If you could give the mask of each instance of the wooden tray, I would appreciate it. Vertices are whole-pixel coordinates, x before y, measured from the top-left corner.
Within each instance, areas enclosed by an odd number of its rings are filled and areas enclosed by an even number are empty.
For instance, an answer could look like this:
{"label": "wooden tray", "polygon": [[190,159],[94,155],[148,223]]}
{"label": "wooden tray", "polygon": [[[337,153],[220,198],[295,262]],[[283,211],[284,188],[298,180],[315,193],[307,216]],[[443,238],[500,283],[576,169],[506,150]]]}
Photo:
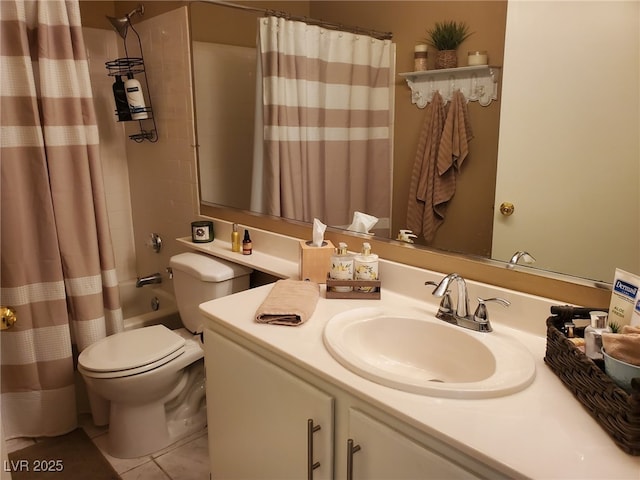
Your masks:
{"label": "wooden tray", "polygon": [[[368,299],[375,300],[381,298],[381,280],[334,280],[327,277],[326,282],[327,287],[326,294],[326,298],[331,299]],[[330,289],[337,286],[348,286],[353,288],[353,291],[343,292],[337,292]],[[370,291],[362,291],[357,289],[361,287],[365,287],[372,290]]]}

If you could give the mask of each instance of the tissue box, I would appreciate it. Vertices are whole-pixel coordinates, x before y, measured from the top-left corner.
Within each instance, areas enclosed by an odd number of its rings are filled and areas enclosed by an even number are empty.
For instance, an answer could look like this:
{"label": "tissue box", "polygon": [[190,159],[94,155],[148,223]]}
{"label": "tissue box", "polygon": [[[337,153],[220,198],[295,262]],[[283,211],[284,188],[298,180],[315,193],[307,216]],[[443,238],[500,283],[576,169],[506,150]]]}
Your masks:
{"label": "tissue box", "polygon": [[330,258],[334,252],[335,247],[330,240],[324,240],[322,247],[316,247],[311,244],[311,241],[306,241],[302,240],[300,243],[300,251],[299,274],[301,280],[309,280],[318,283],[325,283],[330,266]]}

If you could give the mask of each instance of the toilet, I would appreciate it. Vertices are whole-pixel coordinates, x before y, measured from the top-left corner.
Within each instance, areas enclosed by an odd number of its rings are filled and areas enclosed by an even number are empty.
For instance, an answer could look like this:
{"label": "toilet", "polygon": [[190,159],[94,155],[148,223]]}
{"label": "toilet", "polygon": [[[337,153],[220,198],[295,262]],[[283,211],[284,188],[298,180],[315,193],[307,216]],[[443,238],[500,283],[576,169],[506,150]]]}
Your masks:
{"label": "toilet", "polygon": [[[175,255],[170,259],[177,305],[184,328],[171,330],[163,325],[155,325],[118,333],[102,339],[83,350],[78,359],[78,369],[85,381],[95,423],[109,423],[107,450],[109,454],[118,458],[134,458],[155,452],[206,426],[205,384],[202,337],[204,318],[198,308],[200,303],[248,289],[251,269],[207,255],[192,252]],[[99,416],[99,404],[109,402],[107,422],[95,422]]]}

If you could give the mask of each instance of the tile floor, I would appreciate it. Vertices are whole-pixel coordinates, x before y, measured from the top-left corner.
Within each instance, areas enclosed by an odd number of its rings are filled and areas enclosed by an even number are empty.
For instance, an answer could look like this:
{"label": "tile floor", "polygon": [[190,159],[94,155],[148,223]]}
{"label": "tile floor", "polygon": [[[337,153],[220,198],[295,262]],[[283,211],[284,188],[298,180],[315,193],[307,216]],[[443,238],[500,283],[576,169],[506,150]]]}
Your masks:
{"label": "tile floor", "polygon": [[[115,458],[106,453],[107,429],[93,426],[89,415],[82,415],[79,420],[79,424],[93,441],[123,480],[210,480],[208,456],[207,430],[204,429],[154,454],[131,459],[121,459]],[[7,441],[7,450],[10,452],[24,448],[34,443],[33,439],[22,438]]]}

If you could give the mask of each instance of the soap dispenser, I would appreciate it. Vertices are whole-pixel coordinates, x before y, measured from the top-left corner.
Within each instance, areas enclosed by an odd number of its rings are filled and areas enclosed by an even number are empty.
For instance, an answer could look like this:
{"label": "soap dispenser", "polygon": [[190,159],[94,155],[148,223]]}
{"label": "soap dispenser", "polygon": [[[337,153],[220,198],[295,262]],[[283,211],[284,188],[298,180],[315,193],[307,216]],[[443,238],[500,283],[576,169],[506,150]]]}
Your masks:
{"label": "soap dispenser", "polygon": [[[330,266],[329,277],[333,280],[353,280],[354,274],[354,261],[353,256],[348,253],[346,243],[340,242],[330,260]],[[353,287],[347,286],[336,286],[331,288],[332,290],[338,292],[349,292],[353,290]]]}
{"label": "soap dispenser", "polygon": [[612,331],[608,325],[608,313],[601,311],[591,311],[590,314],[591,320],[591,324],[585,328],[584,334],[585,344],[585,354],[590,358],[594,360],[603,359],[602,348],[602,333]]}
{"label": "soap dispenser", "polygon": [[[378,255],[371,253],[371,245],[367,242],[363,242],[362,250],[360,254],[356,255],[354,260],[355,276],[356,280],[378,280]],[[364,292],[371,292],[375,290],[375,287],[367,287],[361,286],[356,288],[356,290]]]}

